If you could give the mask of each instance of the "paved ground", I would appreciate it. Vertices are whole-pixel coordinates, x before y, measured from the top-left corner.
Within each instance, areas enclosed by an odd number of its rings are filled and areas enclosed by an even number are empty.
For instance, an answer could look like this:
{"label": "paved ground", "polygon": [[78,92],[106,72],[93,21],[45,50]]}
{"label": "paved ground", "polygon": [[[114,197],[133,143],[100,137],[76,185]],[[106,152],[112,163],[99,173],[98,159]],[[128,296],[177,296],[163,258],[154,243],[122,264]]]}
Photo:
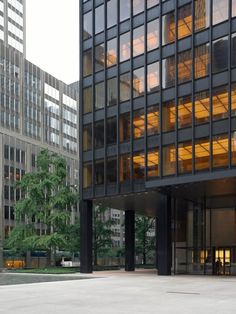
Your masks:
{"label": "paved ground", "polygon": [[96,273],[88,277],[94,280],[78,280],[58,282],[52,282],[22,285],[0,286],[0,313],[36,314],[40,313],[49,314],[75,314],[160,314],[165,313],[172,314],[202,314],[230,314],[236,312],[236,278],[232,277],[210,277],[188,276],[157,277],[154,273],[138,271],[138,272],[130,274],[122,272],[112,272]]}

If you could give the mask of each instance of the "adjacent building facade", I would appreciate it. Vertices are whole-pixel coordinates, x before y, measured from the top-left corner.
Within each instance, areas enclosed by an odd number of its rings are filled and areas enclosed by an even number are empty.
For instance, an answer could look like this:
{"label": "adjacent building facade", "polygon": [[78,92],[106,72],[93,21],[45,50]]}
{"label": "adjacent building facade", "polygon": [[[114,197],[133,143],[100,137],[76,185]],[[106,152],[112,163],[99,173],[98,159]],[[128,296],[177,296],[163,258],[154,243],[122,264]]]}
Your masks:
{"label": "adjacent building facade", "polygon": [[158,273],[163,276],[173,273],[202,274],[236,274],[236,190],[235,186],[236,166],[236,6],[236,0],[169,0],[165,1],[153,0],[111,0],[81,1],[80,16],[81,67],[80,94],[80,153],[81,239],[81,272],[92,272],[92,203],[99,202],[125,211],[126,270],[134,270],[134,212],[140,212],[157,218],[157,255]]}

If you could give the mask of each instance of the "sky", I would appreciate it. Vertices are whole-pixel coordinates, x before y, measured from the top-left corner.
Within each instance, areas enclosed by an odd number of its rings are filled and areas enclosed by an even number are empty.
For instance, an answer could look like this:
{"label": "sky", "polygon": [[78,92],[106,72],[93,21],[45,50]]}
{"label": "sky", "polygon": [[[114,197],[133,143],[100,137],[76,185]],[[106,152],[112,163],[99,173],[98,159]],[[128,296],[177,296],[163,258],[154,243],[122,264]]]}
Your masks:
{"label": "sky", "polygon": [[27,59],[52,75],[68,84],[77,81],[79,78],[79,0],[26,0],[26,55]]}

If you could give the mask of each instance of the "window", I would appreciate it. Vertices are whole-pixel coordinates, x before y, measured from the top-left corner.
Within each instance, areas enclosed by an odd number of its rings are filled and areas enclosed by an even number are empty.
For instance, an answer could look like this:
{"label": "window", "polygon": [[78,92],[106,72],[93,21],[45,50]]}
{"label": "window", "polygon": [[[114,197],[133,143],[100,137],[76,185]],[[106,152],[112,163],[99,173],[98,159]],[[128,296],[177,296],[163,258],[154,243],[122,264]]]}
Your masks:
{"label": "window", "polygon": [[216,120],[226,118],[228,117],[228,93],[227,86],[223,87],[213,89],[212,102],[212,112],[213,120]]}
{"label": "window", "polygon": [[175,145],[172,144],[164,147],[163,148],[162,153],[163,157],[162,161],[163,175],[164,176],[174,175],[176,172],[176,150]]}
{"label": "window", "polygon": [[162,117],[162,126],[163,132],[173,131],[175,129],[176,119],[176,107],[174,101],[163,102]]}
{"label": "window", "polygon": [[210,0],[195,0],[195,31],[199,31],[209,27],[210,13]]}
{"label": "window", "polygon": [[162,60],[162,86],[164,89],[167,88],[174,86],[175,82],[175,57],[173,56],[170,57]]}
{"label": "window", "polygon": [[95,47],[95,70],[96,72],[100,71],[104,69],[105,60],[104,57],[105,57],[104,52],[104,44],[101,44]]}
{"label": "window", "polygon": [[115,37],[107,42],[107,56],[106,63],[107,67],[110,67],[116,64],[117,62],[117,40]]}
{"label": "window", "polygon": [[236,83],[235,83],[231,85],[231,114],[232,116],[236,116]]}
{"label": "window", "polygon": [[231,135],[231,161],[233,166],[235,166],[236,164],[236,132],[233,132]]}
{"label": "window", "polygon": [[84,114],[92,112],[92,87],[88,87],[88,88],[83,89],[83,112]]}
{"label": "window", "polygon": [[7,160],[9,160],[9,146],[8,145],[4,145],[4,158]]}
{"label": "window", "polygon": [[120,38],[120,62],[126,61],[126,60],[130,59],[130,32],[128,32],[126,33],[121,35]]}
{"label": "window", "polygon": [[159,0],[147,0],[147,8],[150,8],[158,4],[159,4]]}
{"label": "window", "polygon": [[172,12],[162,17],[162,45],[165,45],[171,43],[175,41],[175,16],[174,12]]}
{"label": "window", "polygon": [[117,105],[117,79],[116,77],[108,80],[107,81],[107,106]]}
{"label": "window", "polygon": [[121,102],[126,101],[130,99],[131,87],[130,74],[129,72],[122,75],[120,75],[120,100]]}
{"label": "window", "polygon": [[191,50],[190,50],[182,52],[178,56],[178,81],[179,83],[183,83],[188,81],[191,80],[192,74],[192,55]]}
{"label": "window", "polygon": [[132,1],[133,5],[133,15],[136,15],[144,11],[144,2],[146,1],[142,0],[134,0]]}
{"label": "window", "polygon": [[129,113],[121,114],[120,117],[120,142],[128,141],[130,140],[131,130],[130,113],[128,112]]}
{"label": "window", "polygon": [[178,171],[180,174],[191,173],[192,171],[192,142],[185,142],[183,143],[179,143],[178,146]]}
{"label": "window", "polygon": [[178,111],[178,128],[190,127],[192,124],[192,105],[191,96],[184,96],[186,97],[179,98]]}
{"label": "window", "polygon": [[92,186],[92,164],[90,163],[85,163],[83,167],[83,188],[88,188]]}
{"label": "window", "polygon": [[236,65],[236,33],[234,33],[233,35],[232,33],[231,46],[231,63],[232,67],[235,67]]}
{"label": "window", "polygon": [[104,122],[103,120],[101,121],[95,122],[94,127],[94,134],[95,148],[100,148],[104,147]]}
{"label": "window", "polygon": [[114,158],[109,158],[107,161],[107,166],[106,164],[107,170],[107,181],[108,185],[110,183],[116,183],[117,181],[117,160]]}
{"label": "window", "polygon": [[117,24],[117,0],[111,0],[107,2],[107,28],[109,28]]}
{"label": "window", "polygon": [[120,182],[124,182],[130,180],[131,178],[131,159],[129,154],[125,154],[120,156]]}
{"label": "window", "polygon": [[133,56],[135,57],[144,53],[144,26],[140,26],[140,27],[134,29],[133,32]]}
{"label": "window", "polygon": [[154,62],[156,63],[149,64],[147,67],[147,92],[154,92],[158,90],[159,90],[160,85],[159,72],[159,62]]}
{"label": "window", "polygon": [[203,92],[196,93],[195,96],[195,124],[200,124],[209,122],[210,104],[210,102],[209,91],[201,91]]}
{"label": "window", "polygon": [[134,111],[133,116],[133,133],[134,139],[137,139],[143,137],[145,133],[145,120],[144,109],[139,109],[141,110]]}
{"label": "window", "polygon": [[178,9],[178,39],[179,39],[183,38],[192,34],[192,15],[191,4],[189,4]]}
{"label": "window", "polygon": [[104,183],[104,162],[103,160],[99,160],[95,162],[95,185],[103,185]]}
{"label": "window", "polygon": [[214,136],[213,139],[213,143],[212,147],[213,151],[213,168],[217,168],[226,167],[228,166],[228,151],[229,147],[228,139],[228,135],[223,135],[219,136]]}
{"label": "window", "polygon": [[155,49],[159,47],[159,19],[157,19],[152,21],[148,23],[147,24],[147,51],[150,51]]}
{"label": "window", "polygon": [[102,82],[100,83],[95,85],[95,106],[96,110],[99,109],[105,108],[104,107],[105,101],[104,86],[104,82]]}
{"label": "window", "polygon": [[213,12],[213,25],[220,23],[228,19],[228,15],[229,9],[228,4],[229,0],[212,0]]}
{"label": "window", "polygon": [[83,128],[83,151],[87,151],[92,149],[92,125],[90,124],[86,125],[84,125]]}
{"label": "window", "polygon": [[108,145],[115,144],[117,141],[117,121],[116,117],[111,117],[113,118],[108,118],[107,121],[107,143]]}
{"label": "window", "polygon": [[134,180],[140,180],[144,179],[145,171],[145,156],[143,152],[139,153],[134,153],[133,158],[133,176]]}
{"label": "window", "polygon": [[85,52],[84,51],[83,58],[83,75],[84,77],[92,74],[92,50],[90,49]]}
{"label": "window", "polygon": [[130,18],[131,4],[130,0],[121,0],[119,1],[120,5],[120,21],[123,21],[129,18]]}
{"label": "window", "polygon": [[102,5],[98,7],[95,10],[95,34],[97,34],[103,31],[104,29],[104,5]]}
{"label": "window", "polygon": [[145,82],[144,77],[144,67],[137,69],[133,71],[133,97],[135,98],[144,95],[144,86]]}
{"label": "window", "polygon": [[92,37],[92,11],[91,11],[87,13],[83,16],[83,38],[84,40]]}
{"label": "window", "polygon": [[[10,147],[10,160],[13,161],[14,161],[14,148],[12,147]],[[22,163],[22,158],[21,161]],[[22,152],[21,153],[22,155]]]}
{"label": "window", "polygon": [[147,173],[148,179],[151,179],[159,176],[159,153],[158,149],[156,149],[148,152],[147,157]]}
{"label": "window", "polygon": [[224,37],[214,41],[213,43],[212,50],[212,68],[214,73],[226,70],[228,67],[228,37]]}
{"label": "window", "polygon": [[157,105],[153,105],[155,106],[148,107],[147,110],[147,134],[148,136],[155,135],[159,133],[159,106]]}
{"label": "window", "polygon": [[203,139],[195,140],[195,171],[198,171],[209,170],[210,160],[210,146],[209,139],[205,139],[205,138]]}
{"label": "window", "polygon": [[195,48],[195,77],[196,79],[207,76],[209,73],[209,43],[202,45]]}

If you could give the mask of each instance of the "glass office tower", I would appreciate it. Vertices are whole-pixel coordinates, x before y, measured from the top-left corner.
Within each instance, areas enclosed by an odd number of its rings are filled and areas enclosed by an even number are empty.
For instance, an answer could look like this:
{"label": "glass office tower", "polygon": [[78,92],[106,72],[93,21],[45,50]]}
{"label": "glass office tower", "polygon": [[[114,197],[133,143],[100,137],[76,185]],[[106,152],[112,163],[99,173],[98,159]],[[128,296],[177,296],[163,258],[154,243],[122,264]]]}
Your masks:
{"label": "glass office tower", "polygon": [[176,1],[142,0],[81,1],[81,24],[80,41],[81,73],[80,96],[81,102],[80,115],[81,219],[81,265],[82,272],[91,272],[91,212],[92,202],[99,203],[126,210],[126,270],[134,270],[134,213],[138,211],[157,218],[157,249],[158,271],[162,276],[173,273],[210,274],[236,274],[236,191],[235,187],[236,165],[236,0],[180,0]]}

